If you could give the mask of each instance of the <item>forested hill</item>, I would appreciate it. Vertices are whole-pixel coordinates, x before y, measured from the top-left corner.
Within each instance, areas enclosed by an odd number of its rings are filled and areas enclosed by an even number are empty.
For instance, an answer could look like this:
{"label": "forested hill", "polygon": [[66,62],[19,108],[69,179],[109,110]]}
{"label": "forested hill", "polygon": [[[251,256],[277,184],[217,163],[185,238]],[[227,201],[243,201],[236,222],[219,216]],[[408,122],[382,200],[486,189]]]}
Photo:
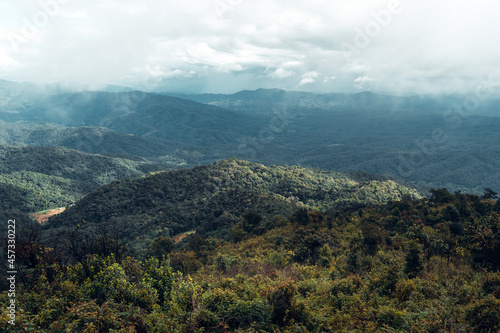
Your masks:
{"label": "forested hill", "polygon": [[[387,204],[326,214],[301,207],[288,217],[277,216],[263,225],[257,213],[247,213],[232,230],[231,241],[195,234],[156,238],[148,247],[144,243],[146,255],[143,259],[130,257],[121,240],[101,234],[87,238],[82,237],[81,228],[73,227],[70,234],[58,239],[58,248],[47,246],[34,237],[29,242],[16,238],[16,264],[18,268],[16,291],[17,326],[10,326],[8,315],[0,316],[0,325],[5,331],[94,332],[128,331],[133,332],[392,332],[498,332],[500,328],[500,204],[496,192],[486,188],[482,197],[457,192],[452,194],[445,189],[433,189],[429,199],[395,201]],[[263,177],[291,173],[274,183],[304,185],[309,190],[324,185],[325,181],[336,176],[342,187],[350,181],[338,175],[293,168],[267,168],[238,161],[226,161],[214,166],[164,174],[146,178],[164,192],[166,184],[158,180],[189,180],[192,194],[211,182],[205,180],[200,187],[195,185],[196,173],[219,178],[218,185],[235,184],[231,179],[245,174],[250,184],[268,184],[269,188],[277,188]],[[9,303],[10,282],[0,270],[0,302]],[[144,220],[133,230],[138,238],[149,238]],[[136,200],[133,194],[141,189],[138,182],[129,182],[131,199],[127,204]],[[121,185],[116,182],[101,193],[112,193]],[[183,189],[172,189],[171,197],[182,196]],[[221,174],[233,170],[225,176]]]}
{"label": "forested hill", "polygon": [[15,209],[27,212],[67,205],[98,187],[117,179],[139,176],[146,173],[162,169],[161,166],[145,161],[120,158],[85,153],[60,147],[16,147],[5,145],[0,145],[0,189],[4,195],[2,199],[2,209]]}
{"label": "forested hill", "polygon": [[0,113],[0,117],[9,122],[22,120],[43,123],[49,123],[68,126],[81,126],[104,127],[119,132],[174,141],[178,144],[195,144],[203,146],[235,144],[245,135],[250,135],[266,124],[267,118],[263,119],[242,113],[199,103],[189,100],[173,97],[136,91],[118,93],[96,92],[85,92],[61,94],[57,94],[38,101],[35,106],[29,109],[16,108],[16,113]]}
{"label": "forested hill", "polygon": [[173,154],[176,144],[168,141],[149,137],[149,138],[139,136],[110,130],[104,127],[91,127],[87,126],[79,127],[66,127],[61,125],[49,124],[45,123],[41,124],[25,122],[5,122],[0,120],[0,144],[4,144],[23,147],[26,146],[45,147],[50,146],[60,146],[88,153],[127,156],[133,159],[137,156],[150,158],[154,157],[154,160],[161,160],[166,166],[170,166],[174,168],[185,163],[182,159],[175,158]]}
{"label": "forested hill", "polygon": [[366,180],[361,183],[342,173],[291,166],[268,166],[235,159],[230,159],[210,165],[175,171],[157,173],[134,179],[116,181],[93,192],[61,214],[52,218],[46,226],[52,235],[73,231],[78,224],[84,224],[89,231],[115,234],[124,241],[133,253],[146,248],[155,237],[172,235],[194,229],[200,233],[226,237],[231,229],[247,213],[252,212],[262,215],[264,223],[277,214],[288,216],[298,208],[305,207],[325,212],[337,209],[357,207],[369,204],[380,204],[406,197],[410,199],[421,198],[416,190],[407,188],[392,181]]}
{"label": "forested hill", "polygon": [[8,144],[38,146],[60,146],[92,153],[135,156],[144,157],[155,163],[188,166],[205,164],[233,157],[265,164],[298,165],[342,171],[361,171],[390,176],[426,188],[446,188],[453,192],[458,190],[479,195],[485,187],[500,189],[500,173],[492,166],[500,164],[500,132],[499,101],[495,96],[483,101],[466,115],[456,111],[455,105],[465,105],[467,95],[444,95],[392,96],[366,92],[351,94],[317,94],[269,89],[243,91],[229,95],[214,94],[173,96],[135,91],[107,92],[90,91],[80,92],[69,92],[55,86],[43,88],[28,84],[24,85],[0,81],[0,141]]}

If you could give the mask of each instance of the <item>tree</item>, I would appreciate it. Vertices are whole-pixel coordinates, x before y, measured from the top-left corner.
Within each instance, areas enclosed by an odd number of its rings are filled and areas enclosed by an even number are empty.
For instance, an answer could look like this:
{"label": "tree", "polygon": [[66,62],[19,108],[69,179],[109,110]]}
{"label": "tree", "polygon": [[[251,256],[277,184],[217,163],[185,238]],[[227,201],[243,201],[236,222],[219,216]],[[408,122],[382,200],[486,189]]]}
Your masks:
{"label": "tree", "polygon": [[430,200],[435,203],[440,204],[448,203],[453,201],[453,194],[452,194],[445,188],[442,188],[438,189],[431,189],[428,191],[432,194]]}
{"label": "tree", "polygon": [[372,256],[376,254],[378,247],[383,241],[385,234],[383,230],[376,224],[374,220],[370,220],[362,222],[361,229],[363,236],[363,245],[365,253]]}
{"label": "tree", "polygon": [[292,303],[292,299],[297,290],[297,286],[291,281],[287,281],[276,288],[274,288],[268,296],[268,300],[272,307],[272,312],[271,317],[273,322],[278,325],[282,326],[286,323],[292,318],[294,318],[293,313]]}
{"label": "tree", "polygon": [[409,247],[408,252],[405,258],[406,262],[405,268],[404,271],[410,278],[414,278],[422,268],[422,264],[420,256],[421,254],[421,250],[418,243],[412,242]]}
{"label": "tree", "polygon": [[144,261],[143,266],[144,277],[144,281],[150,284],[157,292],[160,305],[164,308],[168,308],[171,297],[171,293],[173,285],[173,279],[172,270],[170,265],[170,261],[164,257],[160,260],[154,258],[150,258]]}
{"label": "tree", "polygon": [[260,214],[253,212],[249,212],[243,215],[244,221],[242,221],[242,228],[247,232],[251,233],[261,222],[263,218]]}
{"label": "tree", "polygon": [[159,259],[161,259],[163,255],[167,255],[172,252],[175,248],[175,244],[174,240],[170,237],[161,236],[154,239],[154,240],[151,246],[151,248],[150,253],[155,257]]}
{"label": "tree", "polygon": [[307,225],[309,223],[310,219],[310,217],[308,209],[303,207],[304,208],[299,208],[298,210],[293,213],[291,220],[294,224],[295,223],[303,225]]}
{"label": "tree", "polygon": [[460,218],[460,213],[458,209],[453,205],[448,205],[450,206],[447,206],[444,212],[443,217],[445,221],[458,222]]}
{"label": "tree", "polygon": [[489,188],[485,188],[484,190],[484,194],[481,197],[481,199],[487,200],[491,200],[499,198],[498,197],[498,193]]}
{"label": "tree", "polygon": [[328,244],[325,244],[320,248],[319,253],[319,265],[322,267],[329,267],[331,263],[332,252]]}

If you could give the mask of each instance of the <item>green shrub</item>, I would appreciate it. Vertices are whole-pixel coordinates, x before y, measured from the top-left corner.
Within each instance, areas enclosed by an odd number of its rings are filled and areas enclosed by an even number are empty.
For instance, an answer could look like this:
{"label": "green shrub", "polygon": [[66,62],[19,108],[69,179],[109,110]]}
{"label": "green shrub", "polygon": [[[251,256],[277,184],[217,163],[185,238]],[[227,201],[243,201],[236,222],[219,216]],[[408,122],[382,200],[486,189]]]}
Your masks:
{"label": "green shrub", "polygon": [[486,294],[490,294],[494,295],[497,299],[500,299],[500,272],[498,272],[493,274],[489,274],[486,279],[483,283],[482,287],[482,291]]}
{"label": "green shrub", "polygon": [[319,252],[319,257],[318,264],[322,267],[329,267],[331,263],[332,252],[328,244],[324,244],[320,249]]}
{"label": "green shrub", "polygon": [[410,279],[416,277],[418,273],[422,270],[421,251],[419,244],[412,242],[409,247],[408,252],[405,258],[406,262],[404,271]]}
{"label": "green shrub", "polygon": [[158,296],[159,305],[167,309],[169,303],[171,299],[171,293],[173,285],[173,281],[172,270],[169,261],[164,258],[161,262],[155,258],[150,258],[145,260],[143,264],[143,269],[144,275],[143,280],[145,284],[151,286],[156,292]]}
{"label": "green shrub", "polygon": [[227,314],[230,319],[228,322],[231,328],[245,328],[251,325],[259,327],[264,327],[270,324],[272,310],[270,305],[266,302],[260,299],[256,299],[254,300],[239,300],[235,303],[229,306]]}
{"label": "green shrub", "polygon": [[497,332],[500,328],[500,301],[491,295],[488,296],[480,300],[477,300],[469,306],[466,316],[466,320],[470,323],[473,328],[474,332]]}
{"label": "green shrub", "polygon": [[378,310],[378,317],[377,321],[382,328],[391,328],[397,330],[403,331],[407,331],[409,327],[408,322],[406,318],[404,313],[395,309],[388,307],[383,307]]}
{"label": "green shrub", "polygon": [[217,314],[221,317],[227,317],[229,307],[237,302],[238,298],[234,291],[227,289],[215,288],[207,291],[203,294],[203,302],[209,310]]}
{"label": "green shrub", "polygon": [[280,326],[282,326],[290,320],[290,319],[295,317],[293,312],[292,305],[292,299],[296,292],[297,287],[292,281],[288,281],[283,283],[277,287],[273,288],[268,295],[268,300],[272,308],[271,316],[272,322]]}
{"label": "green shrub", "polygon": [[336,296],[340,294],[349,295],[353,295],[358,292],[363,284],[363,282],[361,278],[357,276],[349,276],[343,279],[335,281],[332,286],[330,292],[332,296]]}
{"label": "green shrub", "polygon": [[408,280],[404,279],[406,280],[401,280],[396,284],[395,297],[401,302],[407,301],[411,299],[413,294],[416,292],[417,288],[413,280]]}

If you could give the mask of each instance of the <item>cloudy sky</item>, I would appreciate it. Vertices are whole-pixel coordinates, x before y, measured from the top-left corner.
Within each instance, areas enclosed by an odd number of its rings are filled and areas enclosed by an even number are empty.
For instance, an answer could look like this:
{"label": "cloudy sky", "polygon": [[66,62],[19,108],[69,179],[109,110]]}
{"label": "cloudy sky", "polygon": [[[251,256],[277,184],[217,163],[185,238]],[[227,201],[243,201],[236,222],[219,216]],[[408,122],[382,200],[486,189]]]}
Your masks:
{"label": "cloudy sky", "polygon": [[161,90],[175,92],[218,92],[229,93],[244,89],[271,88],[317,92],[351,92],[368,90],[395,93],[437,93],[470,92],[484,80],[499,82],[500,48],[500,2],[492,0],[334,0],[71,0],[0,0],[0,79],[37,82],[65,82],[90,85],[117,84],[148,90]]}

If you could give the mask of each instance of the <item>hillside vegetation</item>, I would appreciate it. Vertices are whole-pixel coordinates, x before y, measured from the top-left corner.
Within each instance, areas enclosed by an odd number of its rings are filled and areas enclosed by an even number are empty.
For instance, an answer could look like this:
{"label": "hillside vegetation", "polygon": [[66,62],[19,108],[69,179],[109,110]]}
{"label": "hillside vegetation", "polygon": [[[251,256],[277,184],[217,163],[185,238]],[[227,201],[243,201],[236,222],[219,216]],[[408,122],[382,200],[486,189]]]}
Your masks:
{"label": "hillside vegetation", "polygon": [[481,101],[474,110],[470,110],[465,114],[457,112],[455,106],[462,105],[468,96],[455,95],[443,96],[391,96],[366,92],[355,94],[318,94],[270,89],[259,89],[254,91],[243,91],[230,95],[218,94],[186,95],[182,97],[217,106],[258,115],[274,117],[261,131],[246,139],[238,157],[266,164],[294,164],[334,170],[351,171],[362,170],[370,173],[387,175],[428,188],[445,187],[453,191],[457,190],[480,194],[485,187],[500,188],[500,172],[491,166],[500,164],[500,156],[498,148],[500,120],[498,110],[499,100]]}
{"label": "hillside vegetation", "polygon": [[94,189],[117,179],[139,176],[151,171],[162,170],[164,167],[142,160],[134,160],[84,153],[59,147],[19,147],[0,145],[0,187],[5,193],[3,199],[9,207],[28,212],[68,205]]}
{"label": "hillside vegetation", "polygon": [[336,172],[303,168],[295,166],[287,167],[273,166],[269,167],[236,159],[231,159],[210,165],[175,171],[157,173],[144,177],[117,181],[96,190],[60,215],[51,218],[46,226],[53,233],[73,230],[75,226],[85,220],[86,229],[105,231],[109,234],[116,234],[120,239],[124,239],[133,252],[143,251],[156,236],[171,236],[178,233],[194,229],[203,234],[215,235],[227,238],[232,227],[240,221],[242,215],[249,212],[255,212],[268,219],[277,214],[288,216],[299,207],[305,207],[325,212],[370,204],[379,204],[403,198],[421,198],[417,191],[402,186],[390,180],[382,181],[376,180],[359,182],[345,174]]}
{"label": "hillside vegetation", "polygon": [[[132,332],[475,332],[497,332],[500,328],[500,204],[494,191],[486,190],[483,196],[449,192],[445,189],[434,189],[430,199],[404,200],[352,210],[334,210],[327,214],[301,207],[288,216],[276,216],[262,225],[262,214],[245,213],[228,240],[191,233],[178,242],[167,236],[156,237],[143,259],[128,257],[126,247],[116,238],[99,235],[84,242],[76,241],[81,229],[76,228],[72,234],[58,240],[64,252],[43,246],[34,236],[18,255],[20,275],[16,301],[18,305],[17,329],[37,331],[80,331],[99,332],[117,330]],[[0,319],[0,325],[7,331],[16,331],[6,322],[10,319],[4,314]],[[7,291],[0,295],[1,302],[8,303]],[[245,165],[241,162],[228,161],[226,165]],[[252,171],[260,166],[250,165]]]}
{"label": "hillside vegetation", "polygon": [[186,164],[184,160],[174,157],[176,146],[173,142],[152,138],[147,138],[130,134],[113,131],[103,127],[91,127],[87,126],[79,127],[66,127],[61,125],[49,124],[41,124],[26,122],[6,122],[0,121],[0,143],[8,145],[19,146],[23,147],[28,146],[40,147],[59,146],[88,153],[127,157],[131,159],[142,160],[137,157],[147,157],[156,162],[160,162],[167,167],[175,168]]}
{"label": "hillside vegetation", "polygon": [[42,87],[10,83],[3,81],[0,85],[0,119],[9,123],[0,123],[0,141],[18,145],[23,144],[41,146],[58,145],[91,153],[112,154],[133,159],[137,156],[148,158],[151,162],[164,164],[168,167],[201,165],[233,157],[266,164],[289,164],[351,172],[359,170],[376,174],[388,175],[427,188],[443,187],[478,194],[486,187],[500,188],[500,174],[492,165],[500,164],[500,153],[497,147],[500,139],[498,109],[500,101],[494,98],[482,101],[468,113],[458,112],[456,106],[463,106],[469,96],[457,95],[431,96],[392,96],[365,92],[354,94],[317,94],[269,89],[239,92],[231,95],[215,94],[171,96],[136,91],[118,92],[66,92],[56,86]]}
{"label": "hillside vegetation", "polygon": [[244,135],[253,134],[263,123],[262,119],[239,112],[224,109],[180,98],[135,91],[131,92],[110,93],[106,92],[87,92],[56,94],[38,101],[38,105],[29,110],[23,109],[16,114],[17,120],[50,123],[68,126],[81,126],[104,127],[116,131],[149,137],[173,140],[179,144],[195,144],[206,147],[237,143],[237,139]]}

